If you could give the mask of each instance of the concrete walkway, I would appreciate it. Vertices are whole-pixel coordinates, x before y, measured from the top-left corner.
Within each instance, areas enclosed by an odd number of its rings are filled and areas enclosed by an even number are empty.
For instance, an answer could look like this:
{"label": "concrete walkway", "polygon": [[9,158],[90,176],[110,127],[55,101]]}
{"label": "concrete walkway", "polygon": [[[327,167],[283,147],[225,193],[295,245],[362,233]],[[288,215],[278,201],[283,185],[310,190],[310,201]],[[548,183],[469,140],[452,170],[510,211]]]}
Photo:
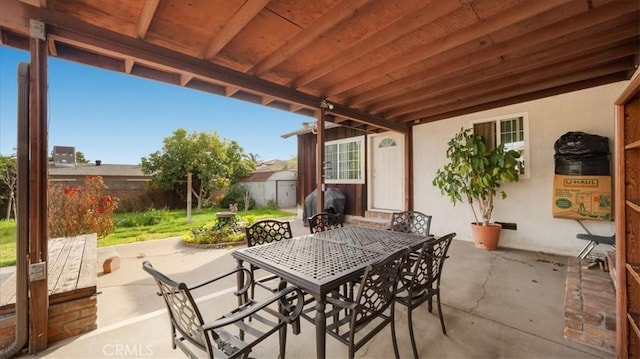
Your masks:
{"label": "concrete walkway", "polygon": [[[492,252],[476,249],[472,243],[454,240],[443,272],[442,285],[443,310],[449,336],[442,335],[436,311],[429,313],[424,307],[415,311],[414,322],[420,356],[424,358],[609,358],[610,354],[563,339],[564,288],[566,273],[566,258],[525,251],[500,249]],[[161,299],[155,295],[156,288],[150,277],[141,269],[142,261],[149,260],[156,267],[176,279],[191,282],[202,280],[234,266],[235,262],[230,254],[233,249],[196,249],[184,246],[179,237],[99,249],[99,258],[117,253],[122,259],[120,270],[98,277],[98,330],[55,345],[37,357],[58,358],[147,357],[168,358],[183,357],[182,352],[171,350],[168,318]],[[311,324],[302,320],[302,334],[295,336],[289,332],[286,355],[290,358],[309,358],[315,356],[315,331]],[[197,293],[203,307],[215,309],[229,307],[236,302],[231,292],[235,289],[235,277],[218,284],[213,292]],[[356,357],[379,358],[393,358],[389,329],[379,333],[375,339],[357,352]],[[396,324],[401,357],[412,357],[406,322],[406,310],[399,306],[396,310]],[[257,347],[251,357],[277,358],[277,335]],[[341,358],[347,356],[346,348],[332,338],[327,338],[327,357]],[[293,221],[294,236],[309,233],[299,221]]]}

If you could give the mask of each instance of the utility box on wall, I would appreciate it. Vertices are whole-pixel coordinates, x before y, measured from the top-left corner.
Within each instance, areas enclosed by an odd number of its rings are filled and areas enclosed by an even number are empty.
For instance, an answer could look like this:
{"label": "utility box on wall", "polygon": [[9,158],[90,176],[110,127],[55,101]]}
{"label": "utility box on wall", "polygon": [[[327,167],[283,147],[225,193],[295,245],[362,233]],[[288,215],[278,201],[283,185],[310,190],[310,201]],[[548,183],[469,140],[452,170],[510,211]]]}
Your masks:
{"label": "utility box on wall", "polygon": [[585,219],[611,221],[612,197],[611,176],[583,176],[555,175],[554,179],[552,209],[552,214],[554,218],[578,219]]}

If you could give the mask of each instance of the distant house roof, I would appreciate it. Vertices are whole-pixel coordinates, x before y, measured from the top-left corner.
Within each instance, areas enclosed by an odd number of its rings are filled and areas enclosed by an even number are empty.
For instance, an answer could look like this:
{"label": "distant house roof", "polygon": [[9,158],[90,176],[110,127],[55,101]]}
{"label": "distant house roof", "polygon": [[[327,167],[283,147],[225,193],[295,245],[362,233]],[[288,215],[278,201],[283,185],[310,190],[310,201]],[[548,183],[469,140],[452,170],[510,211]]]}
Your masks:
{"label": "distant house roof", "polygon": [[96,165],[95,163],[91,164],[80,164],[76,166],[72,165],[54,165],[53,163],[49,163],[49,176],[98,176],[107,177],[111,176],[128,177],[151,177],[143,173],[140,165],[112,164],[104,164]]}
{"label": "distant house roof", "polygon": [[297,160],[290,164],[290,161],[284,160],[275,159],[259,161],[257,162],[255,172],[275,172],[289,169],[291,170],[295,170],[295,168],[289,168],[290,165],[297,166]]}

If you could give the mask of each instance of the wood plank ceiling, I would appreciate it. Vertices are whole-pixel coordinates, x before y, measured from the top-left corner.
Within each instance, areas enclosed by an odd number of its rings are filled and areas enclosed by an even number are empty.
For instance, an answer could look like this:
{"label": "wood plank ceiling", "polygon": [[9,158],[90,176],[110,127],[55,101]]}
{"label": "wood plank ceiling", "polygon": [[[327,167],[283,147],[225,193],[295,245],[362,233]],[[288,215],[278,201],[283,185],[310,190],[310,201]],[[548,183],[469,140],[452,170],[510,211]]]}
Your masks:
{"label": "wood plank ceiling", "polygon": [[317,116],[321,98],[327,98],[334,106],[327,119],[347,126],[364,128],[370,131],[393,130],[407,133],[412,125],[443,119],[453,116],[628,79],[638,66],[640,51],[640,2],[615,0],[421,0],[108,0],[1,0],[0,5],[0,37],[2,45],[27,49],[30,18],[47,23],[49,54],[56,57],[312,116]]}

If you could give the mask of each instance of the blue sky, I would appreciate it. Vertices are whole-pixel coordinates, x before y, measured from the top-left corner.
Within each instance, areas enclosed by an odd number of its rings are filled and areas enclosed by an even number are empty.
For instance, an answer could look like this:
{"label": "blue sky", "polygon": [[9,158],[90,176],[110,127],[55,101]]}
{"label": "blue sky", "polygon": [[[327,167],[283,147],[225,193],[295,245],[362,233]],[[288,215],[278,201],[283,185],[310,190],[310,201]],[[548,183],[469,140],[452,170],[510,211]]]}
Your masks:
{"label": "blue sky", "polygon": [[[170,136],[177,128],[184,128],[189,132],[218,132],[221,137],[237,141],[243,148],[245,152],[258,154],[260,159],[288,159],[296,155],[297,143],[295,136],[284,140],[280,135],[300,129],[302,122],[310,122],[312,118],[220,96],[57,59],[49,56],[49,154],[54,145],[75,146],[89,161],[100,160],[104,163],[138,164],[141,158],[161,149],[163,139]],[[0,154],[7,155],[13,153],[16,146],[17,63],[30,61],[27,52],[0,46]]]}

